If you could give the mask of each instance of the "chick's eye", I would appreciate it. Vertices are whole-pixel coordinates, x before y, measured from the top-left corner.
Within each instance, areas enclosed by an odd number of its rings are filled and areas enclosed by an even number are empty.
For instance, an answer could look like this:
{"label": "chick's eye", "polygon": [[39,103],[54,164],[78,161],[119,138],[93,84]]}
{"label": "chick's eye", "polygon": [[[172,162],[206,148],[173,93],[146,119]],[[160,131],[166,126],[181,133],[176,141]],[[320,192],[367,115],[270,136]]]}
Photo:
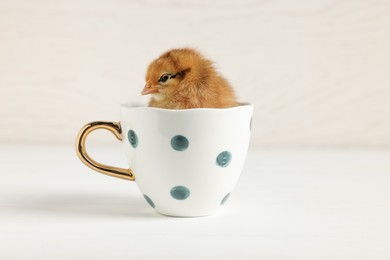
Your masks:
{"label": "chick's eye", "polygon": [[165,74],[163,75],[162,75],[158,81],[159,82],[161,83],[165,83],[170,79],[171,75],[169,74]]}

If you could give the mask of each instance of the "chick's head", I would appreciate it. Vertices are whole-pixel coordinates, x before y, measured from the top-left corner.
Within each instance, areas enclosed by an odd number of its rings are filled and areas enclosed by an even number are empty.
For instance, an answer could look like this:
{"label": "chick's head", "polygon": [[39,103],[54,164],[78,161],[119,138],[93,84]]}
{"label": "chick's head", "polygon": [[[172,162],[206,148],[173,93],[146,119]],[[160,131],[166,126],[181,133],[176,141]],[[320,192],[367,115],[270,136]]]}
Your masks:
{"label": "chick's head", "polygon": [[197,70],[196,68],[198,64],[204,62],[202,56],[193,49],[186,48],[184,49],[173,49],[163,54],[158,58],[150,63],[146,75],[146,84],[141,94],[144,95],[152,94],[153,98],[159,100],[172,97],[187,83],[193,76],[189,74],[194,74]]}
{"label": "chick's head", "polygon": [[146,83],[144,88],[142,91],[142,95],[152,94],[156,98],[164,96],[169,94],[176,89],[181,79],[182,74],[174,65],[169,59],[158,59],[150,64],[147,71],[146,79]]}

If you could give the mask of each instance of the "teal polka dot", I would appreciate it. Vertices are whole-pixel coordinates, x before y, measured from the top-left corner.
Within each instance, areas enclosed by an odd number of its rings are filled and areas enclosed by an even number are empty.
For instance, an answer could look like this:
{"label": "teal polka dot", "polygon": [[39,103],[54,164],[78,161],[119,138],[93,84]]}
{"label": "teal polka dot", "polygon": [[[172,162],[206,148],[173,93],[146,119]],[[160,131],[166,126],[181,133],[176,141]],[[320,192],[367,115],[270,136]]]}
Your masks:
{"label": "teal polka dot", "polygon": [[225,195],[221,202],[221,206],[222,205],[226,202],[230,195],[230,193],[226,194],[228,195]]}
{"label": "teal polka dot", "polygon": [[144,197],[148,203],[152,208],[155,208],[155,206],[154,202],[149,198],[151,197],[148,197],[148,196],[144,194]]}
{"label": "teal polka dot", "polygon": [[230,152],[228,151],[223,151],[217,156],[216,161],[217,165],[221,167],[226,167],[228,166],[230,162],[232,157]]}
{"label": "teal polka dot", "polygon": [[129,130],[128,133],[128,139],[132,147],[135,148],[138,146],[138,138],[136,134],[133,130]]}
{"label": "teal polka dot", "polygon": [[171,140],[171,145],[174,150],[179,151],[183,151],[187,149],[189,145],[189,142],[187,138],[181,135],[175,135]]}
{"label": "teal polka dot", "polygon": [[187,188],[183,186],[176,186],[171,189],[170,193],[173,198],[177,200],[184,200],[188,198],[190,194],[190,190]]}

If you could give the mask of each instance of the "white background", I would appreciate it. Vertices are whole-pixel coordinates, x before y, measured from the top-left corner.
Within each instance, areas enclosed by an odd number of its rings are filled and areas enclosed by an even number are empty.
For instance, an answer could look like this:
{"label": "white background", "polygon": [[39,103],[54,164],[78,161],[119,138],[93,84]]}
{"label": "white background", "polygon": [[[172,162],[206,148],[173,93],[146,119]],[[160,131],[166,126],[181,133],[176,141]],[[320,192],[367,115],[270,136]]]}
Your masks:
{"label": "white background", "polygon": [[[379,151],[347,150],[251,150],[239,183],[225,205],[215,215],[199,218],[173,218],[156,214],[146,202],[134,183],[95,173],[75,159],[73,147],[55,146],[11,146],[0,147],[0,259],[67,260],[101,259],[200,260],[235,260],[239,259],[252,260],[366,260],[390,260],[390,159],[390,152]],[[124,162],[117,149],[106,147],[94,150],[95,158],[119,165]]]}
{"label": "white background", "polygon": [[[360,1],[307,0],[293,1],[282,0],[264,1],[243,0],[239,1],[212,1],[204,0],[164,1],[84,0],[54,1],[0,0],[0,143],[72,143],[80,127],[87,122],[97,120],[119,120],[118,104],[129,101],[148,101],[139,94],[144,84],[145,71],[149,62],[170,48],[189,46],[198,48],[215,63],[220,72],[230,80],[241,100],[255,103],[252,144],[260,146],[390,147],[390,2],[386,0]],[[110,138],[99,138],[96,142],[111,142]]]}

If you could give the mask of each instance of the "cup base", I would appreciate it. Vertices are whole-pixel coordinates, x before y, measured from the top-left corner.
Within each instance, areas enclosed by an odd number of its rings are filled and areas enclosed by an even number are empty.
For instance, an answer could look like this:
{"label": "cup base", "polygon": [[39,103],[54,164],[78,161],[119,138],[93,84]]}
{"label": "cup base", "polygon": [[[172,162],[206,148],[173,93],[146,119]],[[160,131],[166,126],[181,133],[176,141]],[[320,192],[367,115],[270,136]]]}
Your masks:
{"label": "cup base", "polygon": [[155,212],[163,216],[181,218],[196,218],[207,217],[213,215],[220,210],[218,209],[210,212],[205,212],[193,213],[195,212],[189,213],[176,213],[166,212],[155,210]]}

